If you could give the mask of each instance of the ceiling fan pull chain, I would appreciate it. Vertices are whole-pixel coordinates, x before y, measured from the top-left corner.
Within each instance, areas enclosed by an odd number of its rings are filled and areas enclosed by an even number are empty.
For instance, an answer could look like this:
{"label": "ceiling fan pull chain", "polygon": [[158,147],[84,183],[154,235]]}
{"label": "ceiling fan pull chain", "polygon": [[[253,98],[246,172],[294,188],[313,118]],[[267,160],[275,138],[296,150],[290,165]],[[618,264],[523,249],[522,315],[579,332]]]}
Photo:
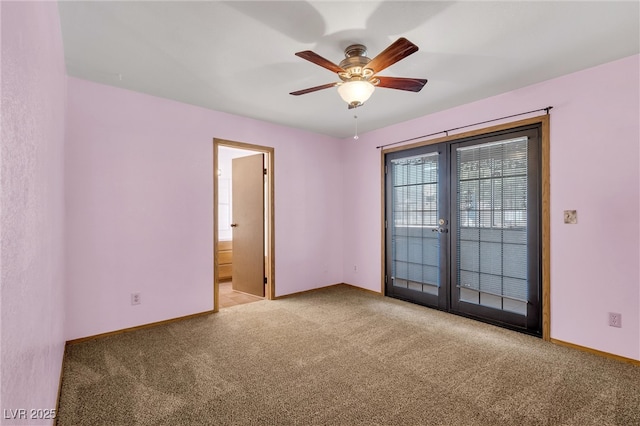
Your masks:
{"label": "ceiling fan pull chain", "polygon": [[357,120],[358,116],[356,115],[354,115],[355,123],[355,134],[353,138],[356,140],[358,140],[359,139],[358,132]]}

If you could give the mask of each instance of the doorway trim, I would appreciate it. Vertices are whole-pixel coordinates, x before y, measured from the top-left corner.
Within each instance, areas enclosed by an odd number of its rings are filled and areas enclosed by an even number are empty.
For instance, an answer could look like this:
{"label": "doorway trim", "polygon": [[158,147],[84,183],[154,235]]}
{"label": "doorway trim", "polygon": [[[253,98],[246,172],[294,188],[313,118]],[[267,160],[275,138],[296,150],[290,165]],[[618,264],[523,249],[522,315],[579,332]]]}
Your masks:
{"label": "doorway trim", "polygon": [[386,236],[385,217],[385,156],[390,153],[428,145],[436,144],[476,136],[487,134],[533,124],[540,124],[541,128],[541,241],[542,319],[542,339],[550,342],[550,211],[550,135],[549,114],[539,116],[447,136],[419,142],[382,149],[380,158],[381,164],[380,174],[381,196],[381,278],[381,294],[386,295],[385,283],[386,263],[386,245],[385,240]]}
{"label": "doorway trim", "polygon": [[266,245],[265,255],[266,259],[265,264],[265,275],[267,279],[265,294],[267,300],[275,300],[275,221],[274,217],[275,213],[274,202],[274,168],[275,164],[274,153],[275,149],[270,147],[215,138],[213,140],[213,182],[214,192],[213,202],[214,204],[213,213],[214,271],[214,308],[213,312],[218,312],[219,308],[219,287],[218,270],[219,266],[218,251],[219,242],[218,219],[218,203],[219,199],[218,188],[218,148],[221,146],[252,151],[267,154],[266,169],[267,181],[265,199],[265,213],[266,217],[265,236]]}

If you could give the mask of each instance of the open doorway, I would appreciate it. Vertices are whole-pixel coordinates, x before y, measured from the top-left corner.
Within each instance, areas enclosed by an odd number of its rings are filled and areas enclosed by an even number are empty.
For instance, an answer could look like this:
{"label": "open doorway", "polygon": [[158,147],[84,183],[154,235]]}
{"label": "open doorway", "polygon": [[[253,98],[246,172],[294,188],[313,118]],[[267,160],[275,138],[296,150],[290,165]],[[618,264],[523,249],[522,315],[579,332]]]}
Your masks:
{"label": "open doorway", "polygon": [[214,312],[225,306],[230,306],[226,302],[221,306],[221,300],[227,300],[230,295],[243,303],[262,297],[270,300],[275,298],[274,237],[274,205],[273,201],[274,185],[273,175],[274,165],[274,148],[214,138],[214,169]]}

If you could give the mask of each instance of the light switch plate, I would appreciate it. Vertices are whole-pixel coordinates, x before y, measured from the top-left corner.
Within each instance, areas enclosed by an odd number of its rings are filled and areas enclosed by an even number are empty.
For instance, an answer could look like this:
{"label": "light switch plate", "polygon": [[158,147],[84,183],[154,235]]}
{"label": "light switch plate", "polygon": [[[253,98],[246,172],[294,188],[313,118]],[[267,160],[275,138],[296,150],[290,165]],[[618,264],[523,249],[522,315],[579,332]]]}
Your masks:
{"label": "light switch plate", "polygon": [[565,210],[564,213],[564,223],[567,224],[577,224],[577,211],[575,210]]}

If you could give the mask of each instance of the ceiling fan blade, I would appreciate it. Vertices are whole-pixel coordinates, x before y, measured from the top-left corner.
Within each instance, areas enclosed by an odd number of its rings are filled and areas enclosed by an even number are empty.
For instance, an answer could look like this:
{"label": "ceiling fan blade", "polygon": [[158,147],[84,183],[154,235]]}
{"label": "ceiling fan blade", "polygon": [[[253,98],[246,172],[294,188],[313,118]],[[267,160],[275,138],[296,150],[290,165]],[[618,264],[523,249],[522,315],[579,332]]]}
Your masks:
{"label": "ceiling fan blade", "polygon": [[319,86],[313,87],[289,93],[296,96],[305,94],[325,89],[329,88],[334,87],[339,84],[336,82],[332,83],[330,83]]}
{"label": "ceiling fan blade", "polygon": [[391,65],[418,51],[419,47],[414,44],[405,38],[400,38],[395,42],[393,43],[369,62],[366,66],[367,69],[371,69],[375,74],[385,69]]}
{"label": "ceiling fan blade", "polygon": [[308,50],[307,51],[303,51],[295,53],[296,56],[300,57],[309,61],[315,64],[337,73],[346,71],[344,69],[332,62],[324,58],[312,51]]}
{"label": "ceiling fan blade", "polygon": [[415,92],[419,92],[427,82],[429,80],[425,79],[406,78],[388,77],[376,76],[375,78],[379,79],[379,83],[376,87],[381,87],[402,90]]}

